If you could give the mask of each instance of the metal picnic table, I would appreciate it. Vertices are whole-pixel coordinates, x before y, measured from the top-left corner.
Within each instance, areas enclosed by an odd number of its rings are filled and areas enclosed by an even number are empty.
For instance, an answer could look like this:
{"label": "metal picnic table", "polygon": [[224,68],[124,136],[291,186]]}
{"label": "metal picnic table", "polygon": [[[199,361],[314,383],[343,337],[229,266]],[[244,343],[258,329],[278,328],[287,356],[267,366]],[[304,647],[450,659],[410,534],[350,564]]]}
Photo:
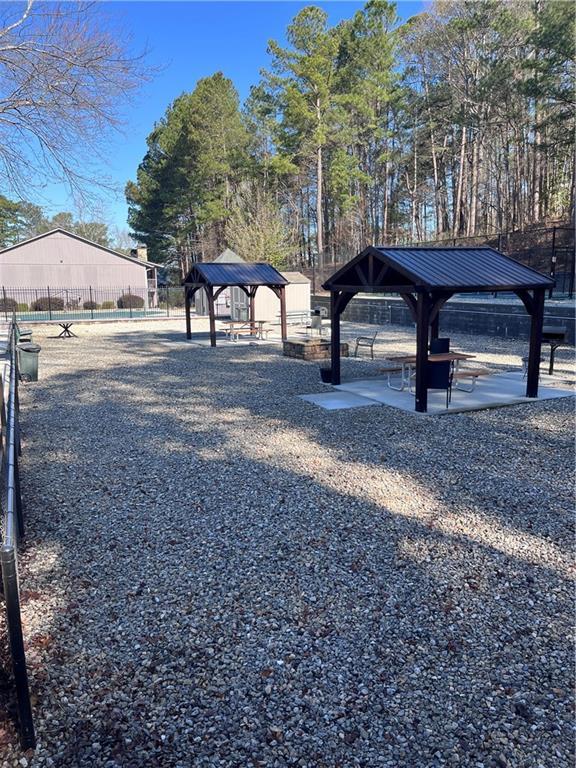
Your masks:
{"label": "metal picnic table", "polygon": [[262,320],[255,320],[253,321],[248,320],[244,321],[226,321],[224,331],[231,341],[237,341],[242,330],[249,330],[250,336],[255,336],[260,339],[264,340],[264,334],[269,332],[269,330],[264,328],[266,321]]}
{"label": "metal picnic table", "polygon": [[57,338],[64,338],[77,337],[77,335],[70,330],[70,329],[73,324],[74,323],[69,321],[65,322],[64,321],[57,324],[62,328],[61,334],[58,334]]}
{"label": "metal picnic table", "polygon": [[[416,365],[416,354],[389,357],[385,359],[390,362],[394,363],[400,366],[401,374],[401,379],[400,386],[395,386],[391,383],[390,374],[394,371],[384,369],[384,372],[388,373],[388,386],[392,389],[399,391],[403,391],[407,385],[411,390],[412,368]],[[476,355],[457,352],[445,352],[429,354],[427,358],[429,362],[433,363],[450,362],[454,364],[456,371],[460,361],[476,358]]]}

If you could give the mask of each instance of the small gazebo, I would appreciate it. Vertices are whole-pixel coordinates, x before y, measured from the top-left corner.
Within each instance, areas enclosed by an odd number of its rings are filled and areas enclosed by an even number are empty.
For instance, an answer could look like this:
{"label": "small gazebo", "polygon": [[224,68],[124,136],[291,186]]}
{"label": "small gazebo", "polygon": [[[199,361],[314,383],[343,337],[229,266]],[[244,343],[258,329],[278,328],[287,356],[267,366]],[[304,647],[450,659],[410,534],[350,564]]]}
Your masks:
{"label": "small gazebo", "polygon": [[216,344],[215,301],[222,291],[229,287],[237,287],[245,293],[249,300],[249,320],[254,323],[254,298],[259,287],[264,286],[270,288],[280,301],[281,336],[284,341],[287,335],[285,288],[288,281],[271,265],[263,263],[206,263],[202,262],[193,265],[183,282],[185,293],[186,331],[187,339],[191,339],[191,302],[195,293],[200,290],[205,291],[208,305],[210,328],[210,343],[213,348]]}
{"label": "small gazebo", "polygon": [[400,295],[407,305],[416,325],[416,353],[415,410],[426,413],[428,396],[426,377],[429,339],[438,338],[440,309],[455,293],[502,292],[514,292],[522,301],[531,319],[526,397],[537,398],[538,388],[545,292],[555,284],[552,279],[517,262],[489,247],[456,247],[444,248],[371,246],[367,248],[327,280],[323,287],[331,293],[332,353],[332,384],[340,384],[340,316],[352,298],[359,293],[395,293]]}

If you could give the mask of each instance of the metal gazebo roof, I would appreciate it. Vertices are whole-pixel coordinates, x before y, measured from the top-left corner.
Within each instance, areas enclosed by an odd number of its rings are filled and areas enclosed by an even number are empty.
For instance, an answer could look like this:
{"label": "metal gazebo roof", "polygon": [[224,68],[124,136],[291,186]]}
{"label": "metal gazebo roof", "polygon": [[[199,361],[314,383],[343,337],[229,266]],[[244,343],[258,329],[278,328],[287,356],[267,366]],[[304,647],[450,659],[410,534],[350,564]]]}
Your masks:
{"label": "metal gazebo roof", "polygon": [[183,282],[188,286],[278,286],[285,285],[289,282],[271,265],[262,263],[203,263],[194,264]]}
{"label": "metal gazebo roof", "polygon": [[352,288],[364,292],[376,292],[401,287],[406,290],[447,290],[453,292],[504,291],[552,287],[554,280],[517,262],[489,247],[467,247],[439,248],[370,246],[327,280],[324,286],[327,290]]}
{"label": "metal gazebo roof", "polygon": [[201,262],[193,265],[183,282],[185,290],[186,330],[187,338],[191,340],[191,299],[197,291],[205,291],[208,303],[210,326],[210,345],[216,347],[216,329],[214,303],[218,296],[228,287],[237,287],[245,293],[249,300],[249,323],[251,330],[256,320],[254,315],[255,309],[255,296],[259,287],[266,286],[277,296],[280,302],[280,322],[282,339],[286,339],[287,333],[285,287],[289,282],[273,266],[263,263],[229,262],[210,263]]}

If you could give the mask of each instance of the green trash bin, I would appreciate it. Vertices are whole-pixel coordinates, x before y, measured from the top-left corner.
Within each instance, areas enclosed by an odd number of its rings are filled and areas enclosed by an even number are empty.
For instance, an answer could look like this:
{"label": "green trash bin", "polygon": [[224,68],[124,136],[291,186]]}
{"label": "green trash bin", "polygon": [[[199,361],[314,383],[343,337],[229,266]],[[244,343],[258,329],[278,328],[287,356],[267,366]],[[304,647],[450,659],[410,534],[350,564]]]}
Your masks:
{"label": "green trash bin", "polygon": [[42,348],[37,344],[29,342],[25,342],[17,345],[19,370],[20,378],[25,381],[38,381],[38,370],[39,354]]}

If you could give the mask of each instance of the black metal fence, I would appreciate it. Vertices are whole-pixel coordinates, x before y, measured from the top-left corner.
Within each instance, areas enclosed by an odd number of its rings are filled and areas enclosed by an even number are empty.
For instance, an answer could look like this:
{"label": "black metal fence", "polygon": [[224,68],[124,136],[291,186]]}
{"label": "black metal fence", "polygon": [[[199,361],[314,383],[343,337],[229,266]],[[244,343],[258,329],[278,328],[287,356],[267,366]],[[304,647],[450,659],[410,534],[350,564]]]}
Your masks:
{"label": "black metal fence", "polygon": [[23,749],[34,748],[35,736],[31,705],[21,618],[18,569],[18,545],[24,534],[24,520],[20,484],[19,465],[20,445],[18,387],[18,362],[16,346],[17,328],[16,323],[10,323],[8,353],[10,361],[6,383],[0,375],[0,415],[1,437],[0,443],[1,463],[0,477],[2,520],[2,543],[0,549],[0,562],[2,574],[2,588],[6,613],[7,629],[16,697],[21,745]]}
{"label": "black metal fence", "polygon": [[181,286],[162,286],[149,289],[128,286],[100,288],[91,287],[57,288],[51,286],[28,288],[20,288],[0,286],[0,318],[8,322],[14,314],[19,321],[85,320],[130,319],[135,318],[184,316],[184,292]]}
{"label": "black metal fence", "polygon": [[[575,291],[575,274],[576,264],[575,233],[574,228],[561,225],[547,227],[467,237],[461,237],[413,242],[398,242],[397,245],[438,247],[457,246],[490,246],[507,255],[516,261],[550,276],[555,280],[555,286],[550,292],[550,296],[573,298]],[[321,286],[328,278],[358,254],[338,254],[338,260],[335,261],[332,254],[325,254],[322,259],[315,258],[298,266],[311,280],[313,293],[319,294],[323,292]]]}

